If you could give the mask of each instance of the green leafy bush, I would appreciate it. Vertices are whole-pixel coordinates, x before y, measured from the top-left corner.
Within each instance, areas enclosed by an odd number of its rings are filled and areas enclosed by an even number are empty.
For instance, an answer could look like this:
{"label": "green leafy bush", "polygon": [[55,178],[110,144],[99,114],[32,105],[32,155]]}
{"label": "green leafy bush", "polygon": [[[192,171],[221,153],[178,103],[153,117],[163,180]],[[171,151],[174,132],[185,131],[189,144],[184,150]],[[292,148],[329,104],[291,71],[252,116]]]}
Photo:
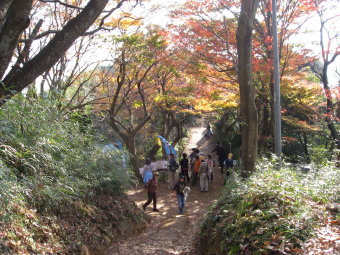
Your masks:
{"label": "green leafy bush", "polygon": [[[131,181],[130,171],[123,166],[123,151],[104,151],[102,146],[97,143],[90,124],[85,131],[81,123],[59,112],[57,106],[51,99],[26,99],[18,96],[15,100],[10,100],[0,112],[0,120],[2,124],[0,128],[0,194],[4,202],[16,195],[24,196],[27,201],[39,211],[62,210],[72,200],[84,197],[92,197],[98,193],[119,194],[130,185]],[[7,191],[14,190],[7,187],[17,187],[12,193]]]}
{"label": "green leafy bush", "polygon": [[208,214],[202,226],[201,239],[202,254],[275,254],[281,252],[293,253],[313,232],[313,225],[317,223],[318,218],[313,206],[317,202],[330,202],[339,200],[339,180],[335,177],[339,175],[339,169],[332,167],[320,167],[305,173],[292,167],[284,166],[279,167],[269,160],[264,160],[258,164],[258,170],[248,180],[242,180],[234,173],[228,180],[222,197]]}
{"label": "green leafy bush", "polygon": [[[136,214],[136,210],[126,202],[126,211],[120,210],[114,219],[107,216],[109,209],[115,206],[102,206],[101,204],[108,200],[112,202],[121,199],[122,192],[134,181],[132,172],[127,166],[128,157],[124,151],[116,150],[105,150],[103,145],[97,141],[96,134],[89,117],[83,118],[81,114],[70,113],[66,114],[59,111],[57,103],[50,99],[27,99],[19,96],[9,101],[0,110],[0,254],[62,254],[67,250],[74,254],[78,248],[78,242],[86,239],[87,233],[94,233],[97,228],[96,222],[91,222],[92,217],[101,217],[106,227],[112,232],[117,221],[125,224],[126,212]],[[88,208],[95,216],[86,214],[81,208]],[[98,197],[104,197],[103,202],[99,201]],[[87,221],[86,226],[82,226],[83,221]]]}

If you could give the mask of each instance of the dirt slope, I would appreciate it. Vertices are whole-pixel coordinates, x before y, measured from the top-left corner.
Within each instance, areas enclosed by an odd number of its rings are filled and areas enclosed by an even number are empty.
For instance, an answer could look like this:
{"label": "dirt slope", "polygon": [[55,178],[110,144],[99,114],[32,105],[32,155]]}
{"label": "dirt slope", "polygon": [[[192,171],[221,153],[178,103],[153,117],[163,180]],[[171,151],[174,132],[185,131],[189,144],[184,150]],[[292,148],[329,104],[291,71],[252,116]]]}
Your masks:
{"label": "dirt slope", "polygon": [[[201,193],[198,184],[194,187],[190,187],[191,191],[187,200],[186,207],[186,212],[183,216],[178,214],[177,201],[176,197],[173,191],[169,190],[167,183],[159,182],[158,197],[158,203],[159,212],[152,212],[152,205],[149,205],[145,212],[150,220],[148,227],[139,235],[133,236],[114,246],[110,249],[108,254],[113,255],[168,255],[172,254],[185,255],[196,255],[195,249],[196,239],[199,233],[199,226],[203,216],[210,206],[217,198],[222,186],[223,176],[218,169],[215,169],[214,180],[209,183],[209,192]],[[203,137],[204,128],[193,128],[189,131],[191,135],[186,152],[190,154],[190,149],[197,146],[204,155],[210,154],[213,147],[212,141]],[[127,192],[131,199],[141,208],[146,199],[147,195],[142,186],[138,187],[140,188]]]}

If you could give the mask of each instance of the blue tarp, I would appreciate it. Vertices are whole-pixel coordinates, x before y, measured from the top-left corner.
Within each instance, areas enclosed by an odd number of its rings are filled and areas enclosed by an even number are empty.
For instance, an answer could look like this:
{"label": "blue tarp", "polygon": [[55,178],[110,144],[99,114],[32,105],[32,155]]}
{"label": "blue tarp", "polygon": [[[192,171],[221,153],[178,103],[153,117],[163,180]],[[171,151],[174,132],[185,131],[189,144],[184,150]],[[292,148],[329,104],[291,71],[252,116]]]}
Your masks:
{"label": "blue tarp", "polygon": [[127,166],[126,161],[127,163],[127,155],[123,151],[123,147],[122,143],[118,140],[115,140],[114,143],[115,144],[111,143],[104,145],[103,150],[104,152],[113,151],[118,151],[118,150],[123,152],[122,155],[122,157],[123,167],[126,168]]}
{"label": "blue tarp", "polygon": [[154,177],[153,176],[153,175],[151,171],[147,171],[144,173],[143,180],[145,184]]}
{"label": "blue tarp", "polygon": [[176,156],[177,153],[173,146],[164,138],[162,136],[158,135],[159,139],[160,138],[166,153],[168,156],[171,152],[172,153]]}

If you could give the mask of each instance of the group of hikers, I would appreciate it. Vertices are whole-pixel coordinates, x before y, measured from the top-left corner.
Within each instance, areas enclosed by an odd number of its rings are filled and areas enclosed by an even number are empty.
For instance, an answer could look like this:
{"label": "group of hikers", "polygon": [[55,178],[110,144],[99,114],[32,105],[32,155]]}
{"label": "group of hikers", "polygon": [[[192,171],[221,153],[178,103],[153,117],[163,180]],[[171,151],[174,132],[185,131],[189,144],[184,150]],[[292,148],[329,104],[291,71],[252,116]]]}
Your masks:
{"label": "group of hikers", "polygon": [[[199,182],[201,192],[208,192],[209,188],[209,181],[214,181],[214,170],[216,166],[215,161],[213,160],[211,155],[203,156],[197,148],[192,148],[192,151],[189,156],[185,153],[182,154],[182,157],[178,164],[173,153],[169,153],[168,172],[169,189],[172,189],[175,193],[177,198],[179,211],[180,215],[184,213],[185,204],[186,198],[190,192],[189,183],[194,186]],[[142,205],[143,211],[153,201],[153,211],[158,212],[157,203],[157,189],[159,172],[151,166],[151,159],[146,159],[142,175],[146,190],[148,195],[148,200]],[[211,151],[217,153],[217,159],[222,175],[224,172],[224,165],[226,168],[226,173],[225,178],[229,177],[232,168],[234,164],[231,153],[227,153],[225,149],[217,142],[216,147]],[[180,167],[178,178],[177,177],[177,169]]]}

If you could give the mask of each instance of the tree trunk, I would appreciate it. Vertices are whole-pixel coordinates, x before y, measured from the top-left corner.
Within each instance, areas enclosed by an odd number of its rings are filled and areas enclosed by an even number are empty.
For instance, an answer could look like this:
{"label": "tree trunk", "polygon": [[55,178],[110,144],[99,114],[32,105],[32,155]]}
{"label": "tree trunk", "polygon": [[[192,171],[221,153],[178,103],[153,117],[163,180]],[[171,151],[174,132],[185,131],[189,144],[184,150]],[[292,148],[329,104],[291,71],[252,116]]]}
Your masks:
{"label": "tree trunk", "polygon": [[[29,26],[30,21],[29,17],[32,6],[33,0],[14,0],[7,10],[5,22],[1,28],[0,33],[0,80],[6,71],[8,66],[11,61],[13,54],[18,42],[18,40],[23,31]],[[13,90],[13,88],[9,87],[12,84],[7,84],[8,86],[8,90]]]}
{"label": "tree trunk", "polygon": [[150,151],[147,154],[147,158],[151,158],[149,159],[154,160],[156,159],[155,157],[157,153],[161,147],[157,142],[156,144],[154,144]]}
{"label": "tree trunk", "polygon": [[0,3],[0,30],[1,28],[3,23],[6,17],[7,12],[10,5],[12,1],[13,0],[1,0]]}
{"label": "tree trunk", "polygon": [[268,147],[268,139],[271,135],[271,124],[269,108],[268,107],[266,103],[262,108],[262,126],[261,124],[262,129],[260,131],[261,136],[262,136],[259,141],[259,147],[258,152],[259,150],[259,155],[261,155],[265,149],[266,150]]}
{"label": "tree trunk", "polygon": [[123,140],[130,155],[130,161],[134,172],[136,177],[138,177],[141,181],[141,176],[139,172],[140,164],[139,160],[136,154],[135,141],[135,134],[131,133],[130,133],[126,135],[127,139]]}
{"label": "tree trunk", "polygon": [[[39,76],[52,67],[65,53],[78,37],[82,36],[86,31],[95,21],[102,12],[109,0],[90,0],[84,9],[74,18],[67,23],[60,32],[56,33],[54,37],[37,55],[27,62],[13,75],[4,78],[3,82],[10,90],[0,86],[0,99],[1,97],[0,105],[4,104],[6,98],[10,98],[14,94],[21,91],[31,83]],[[1,68],[6,70],[9,63],[4,62]],[[15,0],[14,2],[21,1],[26,2],[32,2],[32,0]],[[7,21],[7,19],[1,31],[3,34]],[[15,44],[13,47],[15,48],[16,44],[14,40],[11,44]],[[2,53],[3,48],[0,48]],[[125,2],[123,0],[119,3]],[[18,40],[18,34],[16,41]]]}
{"label": "tree trunk", "polygon": [[304,152],[306,156],[307,163],[310,163],[310,160],[308,148],[308,139],[306,133],[301,133],[303,134],[298,134],[298,136],[300,143],[302,146]]}
{"label": "tree trunk", "polygon": [[334,124],[334,108],[331,91],[328,80],[328,68],[329,64],[327,60],[325,64],[324,62],[322,77],[321,80],[323,84],[324,94],[325,92],[326,97],[326,101],[327,105],[325,121],[326,121],[328,129],[329,129],[332,137],[338,150],[340,149],[340,141],[339,134]]}
{"label": "tree trunk", "polygon": [[241,128],[242,136],[242,145],[241,147],[242,153],[241,160],[242,158],[243,176],[248,177],[255,169],[255,164],[257,156],[258,138],[258,120],[257,111],[255,103],[255,90],[252,77],[252,39],[253,23],[259,2],[259,0],[242,0],[241,12],[238,20],[237,35],[238,68],[238,80],[240,88],[240,99],[241,117],[243,124]]}

